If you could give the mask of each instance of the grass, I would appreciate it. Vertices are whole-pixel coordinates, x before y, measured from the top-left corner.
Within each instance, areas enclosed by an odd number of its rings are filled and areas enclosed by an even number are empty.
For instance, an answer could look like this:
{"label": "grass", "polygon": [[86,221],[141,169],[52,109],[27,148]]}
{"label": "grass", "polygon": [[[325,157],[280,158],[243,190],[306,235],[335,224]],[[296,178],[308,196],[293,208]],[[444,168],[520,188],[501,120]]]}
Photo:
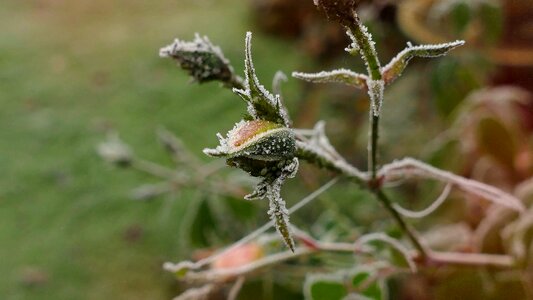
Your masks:
{"label": "grass", "polygon": [[[186,77],[172,63],[157,56],[158,49],[176,37],[192,38],[194,31],[209,35],[213,42],[221,45],[237,70],[242,70],[243,38],[248,25],[245,6],[238,0],[198,1],[189,0],[148,2],[139,0],[131,1],[22,1],[8,0],[0,3],[0,166],[3,172],[0,181],[0,293],[3,299],[168,299],[176,295],[174,278],[160,269],[162,262],[185,256],[178,234],[191,191],[185,191],[180,198],[145,203],[131,202],[127,196],[130,189],[151,179],[142,175],[113,169],[102,162],[96,154],[95,147],[110,129],[118,131],[140,156],[159,161],[167,161],[155,139],[154,130],[161,124],[181,136],[194,151],[216,144],[215,133],[231,128],[244,109],[237,98],[229,92],[211,87],[188,85]],[[267,84],[278,67],[288,72],[300,64],[303,60],[290,46],[256,34],[253,45],[258,69]],[[128,232],[141,232],[140,238],[125,238]]]}

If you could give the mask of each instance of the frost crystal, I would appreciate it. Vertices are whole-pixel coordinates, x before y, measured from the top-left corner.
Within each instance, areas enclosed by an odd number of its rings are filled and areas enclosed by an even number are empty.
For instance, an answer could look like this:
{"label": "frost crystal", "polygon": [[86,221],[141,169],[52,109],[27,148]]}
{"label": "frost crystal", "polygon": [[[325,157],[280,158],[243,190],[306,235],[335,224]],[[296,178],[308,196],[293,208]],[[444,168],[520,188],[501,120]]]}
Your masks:
{"label": "frost crystal", "polygon": [[366,82],[368,77],[365,75],[356,73],[350,70],[344,69],[339,69],[331,71],[324,71],[317,73],[311,73],[293,72],[292,75],[293,77],[311,82],[318,83],[335,82],[344,83],[348,85],[363,89],[366,88]]}
{"label": "frost crystal", "polygon": [[382,69],[383,78],[386,84],[389,84],[399,77],[407,65],[410,59],[414,57],[437,57],[445,55],[451,50],[457,47],[464,45],[465,41],[460,40],[448,43],[425,45],[414,46],[410,43],[408,43],[408,47],[403,50],[386,65]]}
{"label": "frost crystal", "polygon": [[[353,40],[352,45],[350,49],[356,49],[359,51],[355,52],[349,51],[351,55],[355,55],[355,53],[359,53],[363,59],[367,68],[369,74],[373,74],[372,73],[371,63],[376,64],[379,68],[379,61],[369,62],[369,59],[373,58],[377,58],[377,53],[375,47],[375,43],[372,38],[372,36],[369,32],[367,27],[362,24],[358,17],[356,19],[358,31],[353,31],[349,30],[347,34]],[[355,44],[357,47],[353,48]]]}
{"label": "frost crystal", "polygon": [[369,80],[371,79],[367,80],[368,90],[368,94],[369,94],[372,107],[373,115],[375,116],[379,116],[380,114],[383,101],[384,85],[384,81],[382,80]]}
{"label": "frost crystal", "polygon": [[350,38],[352,42],[349,46],[345,48],[345,51],[352,55],[355,55],[359,53],[360,49],[356,39],[352,32],[349,30],[347,30],[346,33]]}
{"label": "frost crystal", "polygon": [[261,85],[257,77],[255,69],[253,64],[251,50],[251,43],[252,33],[248,32],[246,36],[245,45],[245,78],[244,89],[235,89],[233,91],[243,98],[248,104],[248,113],[255,119],[262,119],[289,126],[290,124],[287,113],[281,102],[281,97],[278,95],[274,95],[267,91],[265,87]]}
{"label": "frost crystal", "polygon": [[231,81],[234,75],[233,69],[229,62],[224,56],[219,47],[212,44],[207,37],[195,34],[195,39],[191,42],[176,39],[173,43],[165,47],[161,48],[159,53],[160,57],[170,57],[176,60],[182,69],[186,70],[195,81],[202,83],[216,80],[228,83]]}

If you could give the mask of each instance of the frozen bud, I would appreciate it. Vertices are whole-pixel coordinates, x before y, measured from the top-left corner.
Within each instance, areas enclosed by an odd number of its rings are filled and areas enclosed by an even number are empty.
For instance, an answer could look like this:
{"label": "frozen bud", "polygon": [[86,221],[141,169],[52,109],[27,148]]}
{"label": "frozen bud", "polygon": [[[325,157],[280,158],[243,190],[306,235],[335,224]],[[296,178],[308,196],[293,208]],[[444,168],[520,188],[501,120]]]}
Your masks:
{"label": "frozen bud", "polygon": [[231,82],[233,77],[233,69],[228,61],[224,56],[220,48],[212,44],[207,37],[202,37],[196,34],[195,39],[191,42],[184,41],[177,39],[171,44],[160,49],[160,57],[170,57],[176,60],[181,68],[188,72],[191,77],[197,82],[202,83],[215,80],[227,83]]}
{"label": "frozen bud", "polygon": [[250,121],[242,121],[236,124],[234,128],[228,133],[226,138],[219,136],[220,144],[216,149],[205,149],[204,153],[211,156],[227,158],[229,165],[241,168],[253,176],[262,177],[267,177],[267,175],[273,175],[284,166],[286,161],[290,161],[295,156],[296,148],[295,136],[292,130],[279,124],[264,120],[254,120]]}
{"label": "frozen bud", "polygon": [[321,10],[326,14],[329,19],[336,21],[345,26],[349,26],[355,24],[355,17],[354,12],[359,4],[360,0],[314,0],[314,4]]}
{"label": "frozen bud", "polygon": [[121,167],[129,167],[133,159],[133,154],[129,147],[119,139],[118,135],[111,135],[107,141],[101,143],[97,148],[97,152],[102,158],[110,163],[114,164]]}

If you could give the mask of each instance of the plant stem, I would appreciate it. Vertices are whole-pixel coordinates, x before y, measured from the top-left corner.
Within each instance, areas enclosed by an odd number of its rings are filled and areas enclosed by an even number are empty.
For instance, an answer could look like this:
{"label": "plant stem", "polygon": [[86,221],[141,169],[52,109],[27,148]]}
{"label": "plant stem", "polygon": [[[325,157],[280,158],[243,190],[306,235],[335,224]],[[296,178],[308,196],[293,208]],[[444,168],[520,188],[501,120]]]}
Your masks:
{"label": "plant stem", "polygon": [[381,66],[378,58],[376,54],[374,43],[371,39],[366,27],[362,23],[359,18],[356,12],[354,10],[354,19],[355,23],[348,28],[356,40],[359,48],[359,52],[366,63],[369,76],[372,80],[382,80],[381,70]]}
{"label": "plant stem", "polygon": [[[380,185],[377,181],[378,149],[379,127],[380,114],[376,114],[371,108],[369,114],[370,129],[368,145],[368,170],[370,174],[370,179],[368,183],[370,190],[374,193],[376,197],[389,212],[403,232],[405,233],[420,253],[421,257],[426,257],[427,253],[426,249],[420,242],[414,230],[406,223],[402,217],[394,208],[390,200],[382,190]],[[354,11],[354,24],[349,29],[356,41],[359,48],[359,52],[366,64],[370,80],[377,81],[382,80],[381,66],[371,37],[366,28],[359,19],[358,15]],[[371,95],[376,92],[371,89],[368,90],[371,100],[377,97],[381,97],[384,95]]]}
{"label": "plant stem", "polygon": [[428,251],[425,246],[423,246],[414,230],[406,223],[402,217],[394,208],[390,200],[386,195],[381,189],[374,189],[373,192],[382,205],[387,209],[401,229],[407,236],[412,243],[419,252],[420,254],[420,258],[424,258],[428,256]]}
{"label": "plant stem", "polygon": [[368,171],[369,169],[371,179],[375,181],[377,174],[377,155],[378,149],[379,127],[379,117],[373,114],[372,110],[370,110],[370,117],[369,117],[371,128],[369,139],[368,148]]}

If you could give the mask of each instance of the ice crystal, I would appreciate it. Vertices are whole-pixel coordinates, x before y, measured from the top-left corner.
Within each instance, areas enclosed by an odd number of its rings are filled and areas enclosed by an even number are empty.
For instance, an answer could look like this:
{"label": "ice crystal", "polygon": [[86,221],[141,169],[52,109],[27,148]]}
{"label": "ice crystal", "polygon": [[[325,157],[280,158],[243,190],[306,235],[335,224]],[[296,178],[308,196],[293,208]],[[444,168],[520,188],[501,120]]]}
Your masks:
{"label": "ice crystal", "polygon": [[246,35],[245,44],[245,76],[244,89],[234,89],[234,92],[243,98],[248,104],[248,113],[255,119],[262,119],[289,126],[290,124],[287,113],[281,102],[281,96],[271,94],[259,81],[253,63],[251,49],[251,43],[252,33],[248,32]]}
{"label": "ice crystal", "polygon": [[[375,46],[375,42],[373,41],[372,36],[367,27],[363,25],[358,16],[356,15],[355,19],[356,23],[356,26],[348,30],[348,35],[352,40],[352,44],[350,49],[354,49],[354,51],[349,51],[353,56],[355,53],[359,53],[364,61],[369,74],[372,74],[372,70],[373,64],[376,64],[376,68],[380,68],[379,62]],[[369,61],[373,58],[375,58],[375,61]]]}
{"label": "ice crystal", "polygon": [[413,46],[408,42],[408,47],[400,52],[385,66],[382,69],[383,78],[386,84],[389,84],[399,77],[407,65],[410,59],[414,57],[437,57],[445,55],[451,50],[457,47],[464,45],[465,41],[460,40],[448,43]]}
{"label": "ice crystal", "polygon": [[234,75],[233,69],[229,62],[224,56],[220,48],[212,44],[206,36],[202,37],[198,34],[195,34],[195,39],[191,42],[177,39],[171,44],[160,49],[159,53],[160,57],[170,57],[176,60],[182,69],[186,70],[195,81],[202,83],[217,80],[226,83],[230,83]]}
{"label": "ice crystal", "polygon": [[350,70],[344,69],[338,69],[331,71],[324,71],[317,73],[311,73],[293,72],[292,75],[293,77],[311,82],[318,83],[337,82],[342,83],[362,89],[366,87],[367,75],[359,74]]}
{"label": "ice crystal", "polygon": [[352,55],[355,55],[359,53],[360,49],[357,41],[355,37],[351,31],[347,29],[346,33],[350,38],[352,42],[351,43],[348,47],[345,48],[345,51]]}

